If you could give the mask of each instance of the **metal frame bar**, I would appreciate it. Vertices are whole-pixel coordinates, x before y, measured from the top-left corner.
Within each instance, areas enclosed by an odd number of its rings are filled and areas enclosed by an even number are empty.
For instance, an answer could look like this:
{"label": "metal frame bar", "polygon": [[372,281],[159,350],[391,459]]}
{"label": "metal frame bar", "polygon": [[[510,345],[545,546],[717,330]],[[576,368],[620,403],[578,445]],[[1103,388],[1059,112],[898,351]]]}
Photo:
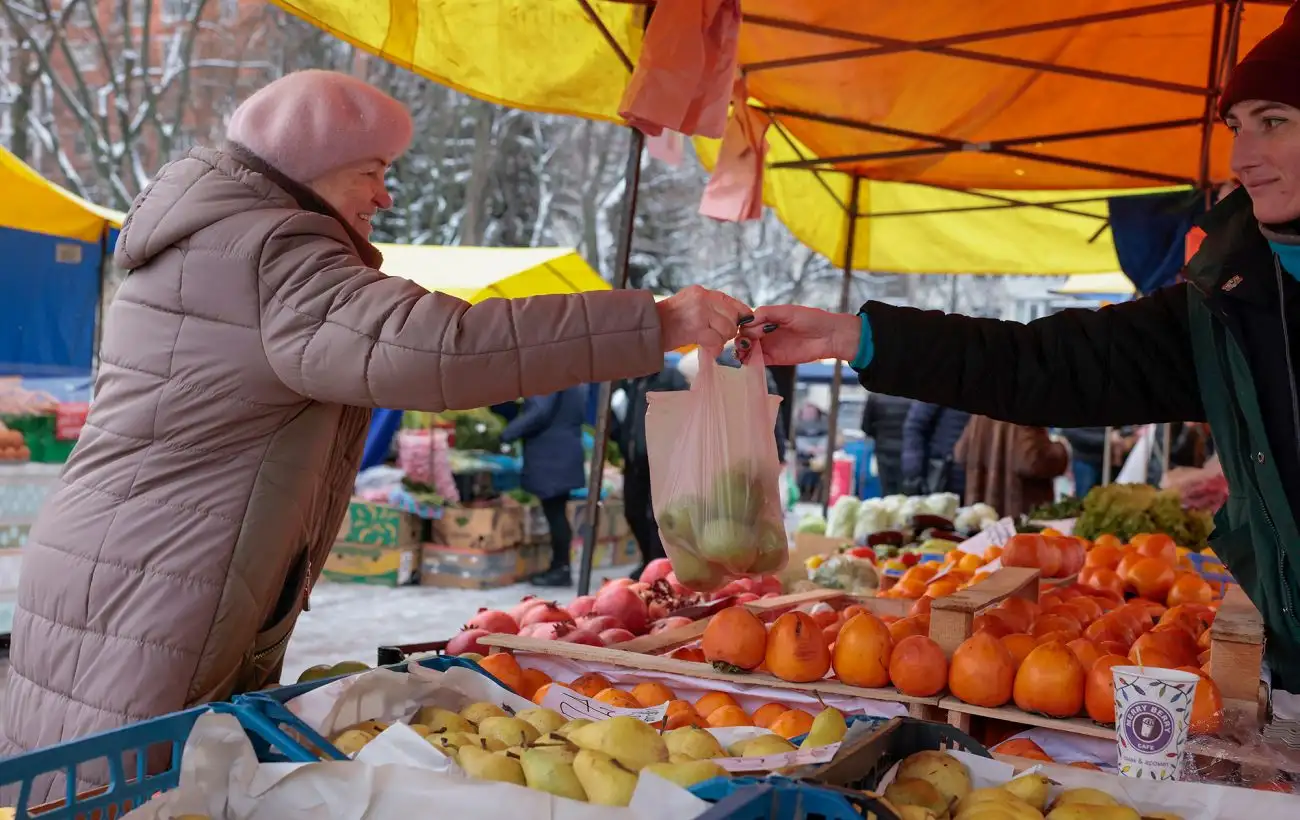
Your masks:
{"label": "metal frame bar", "polygon": [[[862,178],[854,174],[851,181],[849,201],[845,212],[847,232],[845,243],[839,313],[847,313],[853,275],[853,261],[856,243],[859,197]],[[827,437],[827,448],[821,488],[823,515],[828,513],[830,498],[830,487],[833,476],[834,456],[838,431],[838,422],[842,381],[842,362],[836,358],[832,375],[831,392]]]}

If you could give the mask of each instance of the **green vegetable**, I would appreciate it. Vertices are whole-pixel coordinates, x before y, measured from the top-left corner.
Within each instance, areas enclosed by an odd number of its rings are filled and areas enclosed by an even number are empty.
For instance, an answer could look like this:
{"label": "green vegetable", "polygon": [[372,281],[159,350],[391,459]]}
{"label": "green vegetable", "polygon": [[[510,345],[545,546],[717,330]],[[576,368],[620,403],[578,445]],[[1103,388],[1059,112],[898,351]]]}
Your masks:
{"label": "green vegetable", "polygon": [[825,535],[827,524],[824,518],[817,514],[809,514],[800,521],[795,530],[798,533],[811,533],[819,535]]}
{"label": "green vegetable", "polygon": [[1213,528],[1213,517],[1205,511],[1183,510],[1179,493],[1175,490],[1158,490],[1148,484],[1099,486],[1091,490],[1083,501],[1083,510],[1075,524],[1074,534],[1091,540],[1104,533],[1110,533],[1126,542],[1139,533],[1164,533],[1173,538],[1178,545],[1190,548],[1204,547]]}
{"label": "green vegetable", "polygon": [[1032,510],[1027,516],[1029,520],[1044,521],[1055,521],[1076,518],[1082,513],[1084,506],[1084,500],[1071,496],[1059,500],[1053,503],[1042,505]]}

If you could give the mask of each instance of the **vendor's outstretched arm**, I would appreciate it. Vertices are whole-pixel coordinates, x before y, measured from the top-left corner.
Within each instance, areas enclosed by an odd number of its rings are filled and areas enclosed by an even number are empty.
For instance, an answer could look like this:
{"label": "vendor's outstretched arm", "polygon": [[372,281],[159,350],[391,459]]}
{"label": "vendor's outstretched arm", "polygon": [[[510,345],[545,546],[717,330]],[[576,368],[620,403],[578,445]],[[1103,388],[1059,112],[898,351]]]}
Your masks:
{"label": "vendor's outstretched arm", "polygon": [[838,315],[796,306],[761,307],[742,335],[761,338],[765,361],[776,365],[834,356],[852,361],[867,389],[915,399],[1019,424],[1070,427],[1204,420],[1190,344],[1186,285],[1177,285],[1140,300],[1095,310],[1068,310],[1027,324],[922,311],[870,302],[859,316]]}

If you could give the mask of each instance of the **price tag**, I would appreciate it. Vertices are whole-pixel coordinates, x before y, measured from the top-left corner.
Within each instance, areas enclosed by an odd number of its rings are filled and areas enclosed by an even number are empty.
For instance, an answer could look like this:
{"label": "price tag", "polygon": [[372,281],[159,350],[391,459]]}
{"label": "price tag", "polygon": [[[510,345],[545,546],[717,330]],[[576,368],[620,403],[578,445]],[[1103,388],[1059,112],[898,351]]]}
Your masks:
{"label": "price tag", "polygon": [[781,754],[757,757],[739,757],[715,759],[711,761],[729,772],[772,771],[791,767],[830,762],[841,744],[837,742],[829,745],[808,749],[802,749]]}
{"label": "price tag", "polygon": [[551,686],[540,706],[556,711],[568,720],[583,719],[597,721],[619,716],[629,716],[650,724],[662,723],[666,715],[667,703],[644,709],[629,709],[617,707],[587,698],[576,692],[561,686]]}
{"label": "price tag", "polygon": [[1016,533],[1015,523],[1013,519],[1007,517],[1000,520],[980,533],[958,545],[958,549],[966,553],[981,555],[991,546],[1004,546]]}

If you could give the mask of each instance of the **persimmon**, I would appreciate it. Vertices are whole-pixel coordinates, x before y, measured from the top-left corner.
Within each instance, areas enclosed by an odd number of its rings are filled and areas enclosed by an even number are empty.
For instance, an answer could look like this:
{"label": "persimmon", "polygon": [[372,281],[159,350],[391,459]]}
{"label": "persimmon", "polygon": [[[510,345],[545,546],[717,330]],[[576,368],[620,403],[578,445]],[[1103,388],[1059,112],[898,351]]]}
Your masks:
{"label": "persimmon", "polygon": [[1017,671],[1013,688],[1013,695],[1016,705],[1024,711],[1060,718],[1073,717],[1083,708],[1086,672],[1072,651],[1059,641],[1038,645],[1025,659]]}
{"label": "persimmon", "polygon": [[1104,641],[1096,644],[1099,650],[1104,654],[1114,654],[1126,657],[1129,647],[1127,644],[1114,641]]}
{"label": "persimmon", "polygon": [[1143,601],[1135,600],[1127,603],[1120,608],[1120,612],[1131,618],[1134,625],[1143,633],[1153,628],[1155,624],[1155,619],[1151,611]]}
{"label": "persimmon", "polygon": [[1038,547],[1038,565],[1043,578],[1054,578],[1063,577],[1062,569],[1065,563],[1065,557],[1062,552],[1061,545],[1055,538],[1041,538]]}
{"label": "persimmon", "polygon": [[1085,556],[1085,567],[1115,569],[1123,556],[1121,549],[1117,545],[1098,542]]}
{"label": "persimmon", "polygon": [[671,656],[674,659],[690,662],[705,663],[706,659],[702,648],[697,646],[692,646],[688,647],[682,647],[674,650]]}
{"label": "persimmon", "polygon": [[713,711],[724,706],[739,706],[738,702],[728,693],[716,691],[711,691],[695,702],[694,709],[701,717],[708,718]]}
{"label": "persimmon", "polygon": [[597,673],[587,673],[565,685],[588,698],[592,698],[602,691],[612,687],[611,681]]}
{"label": "persimmon", "polygon": [[1208,582],[1198,574],[1191,572],[1185,572],[1178,575],[1169,591],[1167,598],[1168,607],[1175,607],[1191,603],[1208,604],[1213,600],[1213,591]]}
{"label": "persimmon", "polygon": [[856,604],[852,604],[840,611],[839,618],[841,622],[846,623],[854,616],[866,612],[870,612],[865,607]]}
{"label": "persimmon", "polygon": [[975,617],[972,626],[972,633],[987,632],[998,638],[1011,633],[1011,629],[1003,619],[995,612],[986,612]]}
{"label": "persimmon", "polygon": [[631,692],[643,708],[648,708],[673,701],[675,697],[673,691],[663,684],[656,682],[644,682],[634,686]]}
{"label": "persimmon", "polygon": [[810,682],[822,679],[830,668],[831,654],[816,623],[808,614],[796,611],[782,614],[773,625],[767,637],[765,664],[772,674],[781,679],[792,682]]}
{"label": "persimmon", "polygon": [[889,683],[889,667],[893,644],[890,628],[871,614],[861,613],[843,625],[832,658],[832,666],[838,679],[850,685],[871,688],[886,687]]}
{"label": "persimmon", "polygon": [[1125,552],[1115,570],[1117,574],[1127,586],[1130,582],[1130,577],[1133,566],[1146,558],[1135,550],[1130,549]]}
{"label": "persimmon", "polygon": [[1085,619],[1083,622],[1085,626],[1089,625],[1104,615],[1105,611],[1097,600],[1088,595],[1082,595],[1069,601],[1068,604],[1083,614]]}
{"label": "persimmon", "polygon": [[733,606],[722,610],[711,617],[702,636],[702,647],[705,659],[720,671],[737,672],[751,671],[764,662],[768,635],[765,625],[754,613],[741,606]]}
{"label": "persimmon", "polygon": [[1077,573],[1084,565],[1086,558],[1084,547],[1079,540],[1068,536],[1048,539],[1049,546],[1054,547],[1058,555],[1058,568],[1054,577],[1067,578]]}
{"label": "persimmon", "polygon": [[811,730],[814,718],[810,713],[799,709],[790,709],[779,716],[767,727],[770,731],[788,740],[804,734]]}
{"label": "persimmon", "polygon": [[1129,583],[1142,598],[1152,601],[1165,601],[1175,581],[1175,575],[1172,565],[1158,558],[1142,557],[1129,570]]}
{"label": "persimmon", "polygon": [[512,691],[522,696],[522,691],[524,687],[523,676],[523,670],[513,656],[506,652],[499,652],[489,655],[478,662],[480,667],[491,674]]}
{"label": "persimmon", "polygon": [[826,603],[821,603],[814,606],[808,613],[813,620],[819,627],[824,628],[833,624],[839,620],[839,613]]}
{"label": "persimmon", "polygon": [[1033,623],[1040,613],[1039,605],[1024,598],[1012,597],[1006,599],[993,610],[1015,632],[1029,632],[1032,628]]}
{"label": "persimmon", "polygon": [[1000,640],[987,633],[976,633],[964,641],[954,652],[949,670],[948,686],[953,695],[967,703],[990,708],[1000,707],[1011,699],[1016,667],[1010,653]]}
{"label": "persimmon", "polygon": [[1211,648],[1212,642],[1212,631],[1209,629],[1205,629],[1197,639],[1198,648],[1207,651]]}
{"label": "persimmon", "polygon": [[1062,632],[1070,635],[1069,641],[1082,636],[1083,629],[1077,620],[1064,615],[1054,614],[1047,614],[1039,617],[1034,626],[1032,633],[1036,638],[1051,632]]}
{"label": "persimmon", "polygon": [[1040,594],[1039,601],[1039,607],[1040,615],[1060,605],[1064,602],[1060,595],[1056,593],[1056,588],[1051,586],[1044,586],[1045,591]]}
{"label": "persimmon", "polygon": [[948,661],[939,645],[926,636],[915,635],[904,639],[894,646],[889,663],[890,680],[900,692],[917,697],[929,697],[943,690],[948,680]]}
{"label": "persimmon", "polygon": [[1076,761],[1066,764],[1067,766],[1094,771],[1101,772],[1105,770],[1100,767],[1090,762],[1082,761]]}
{"label": "persimmon", "polygon": [[1143,598],[1139,598],[1131,602],[1135,605],[1139,605],[1144,608],[1151,619],[1153,626],[1166,613],[1167,607],[1162,603],[1154,600]]}
{"label": "persimmon", "polygon": [[1035,646],[1051,642],[1058,642],[1064,644],[1075,639],[1075,635],[1069,632],[1059,630],[1048,632],[1035,636]]}
{"label": "persimmon", "polygon": [[664,730],[667,731],[688,726],[705,729],[709,728],[708,721],[692,709],[688,711],[680,711],[668,713],[665,718]]}
{"label": "persimmon", "polygon": [[1085,671],[1090,670],[1093,663],[1104,654],[1098,647],[1086,638],[1080,638],[1069,642],[1065,645],[1073,652]]}
{"label": "persimmon", "polygon": [[934,596],[927,595],[918,599],[909,609],[908,616],[918,616],[927,614],[931,612],[932,605]]}
{"label": "persimmon", "polygon": [[915,579],[908,580],[906,579],[901,579],[890,591],[894,593],[894,596],[909,599],[918,599],[923,597],[926,590],[926,583]]}
{"label": "persimmon", "polygon": [[1012,756],[1044,762],[1055,762],[1044,750],[1033,741],[1026,738],[1014,738],[1002,742],[991,750],[1000,755]]}
{"label": "persimmon", "polygon": [[1138,554],[1148,557],[1155,558],[1171,565],[1177,562],[1177,545],[1171,537],[1162,533],[1155,534],[1140,534],[1133,537],[1131,544],[1136,550]]}
{"label": "persimmon", "polygon": [[747,713],[740,706],[724,705],[712,711],[705,720],[709,726],[714,728],[753,726],[753,722]]}
{"label": "persimmon", "polygon": [[1117,550],[1122,548],[1123,544],[1119,538],[1113,534],[1109,533],[1103,533],[1096,538],[1093,542],[1093,549],[1100,547],[1112,547]]}
{"label": "persimmon", "polygon": [[917,618],[909,616],[889,624],[888,626],[893,643],[897,643],[907,637],[915,635],[926,635],[929,630],[922,628],[922,622]]}
{"label": "persimmon", "polygon": [[1129,656],[1135,659],[1141,651],[1145,665],[1160,666],[1153,659],[1153,652],[1176,661],[1175,667],[1191,665],[1195,663],[1199,650],[1191,636],[1179,627],[1168,627],[1145,633],[1131,646]]}
{"label": "persimmon", "polygon": [[1025,633],[1014,633],[1002,637],[1000,641],[1009,652],[1017,669],[1032,650],[1036,647],[1037,643],[1032,635]]}
{"label": "persimmon", "polygon": [[1001,557],[1003,553],[1003,548],[996,545],[994,545],[987,548],[981,556],[984,563],[988,564]]}
{"label": "persimmon", "polygon": [[927,586],[925,595],[923,600],[927,599],[942,598],[959,591],[960,585],[960,581],[950,575],[938,581],[933,582]]}
{"label": "persimmon", "polygon": [[1081,575],[1080,582],[1097,591],[1108,593],[1121,600],[1125,589],[1125,583],[1118,571],[1104,568],[1099,568],[1090,572],[1086,579]]}
{"label": "persimmon", "polygon": [[1106,615],[1089,625],[1084,631],[1083,637],[1098,643],[1111,641],[1121,643],[1126,647],[1130,645],[1141,632],[1126,618],[1117,616],[1113,612]]}
{"label": "persimmon", "polygon": [[928,584],[933,577],[938,574],[939,566],[931,562],[919,563],[907,569],[900,578],[899,583],[910,582],[918,582],[923,585]]}
{"label": "persimmon", "polygon": [[790,709],[783,704],[773,702],[765,704],[757,709],[752,716],[752,720],[754,725],[761,728],[769,728],[777,718],[778,718]]}
{"label": "persimmon", "polygon": [[1003,547],[1001,558],[1004,566],[1017,567],[1040,568],[1041,553],[1045,546],[1045,540],[1041,535],[1027,534],[1017,534],[1008,540]]}
{"label": "persimmon", "polygon": [[530,700],[536,704],[541,705],[545,697],[552,686],[558,684],[550,683],[543,684],[535,690]]}
{"label": "persimmon", "polygon": [[642,704],[631,693],[611,687],[601,691],[596,695],[594,699],[620,708],[633,709],[637,709],[642,708]]}
{"label": "persimmon", "polygon": [[828,648],[833,647],[843,625],[837,622],[830,625],[822,629],[822,638]]}
{"label": "persimmon", "polygon": [[517,692],[520,696],[531,700],[533,696],[540,687],[551,682],[551,678],[545,673],[539,670],[526,668],[522,670],[521,685],[521,689]]}
{"label": "persimmon", "polygon": [[1189,733],[1193,735],[1218,735],[1223,729],[1223,699],[1217,684],[1200,668],[1196,666],[1180,667],[1180,671],[1196,674],[1201,678],[1196,685],[1189,728]]}

